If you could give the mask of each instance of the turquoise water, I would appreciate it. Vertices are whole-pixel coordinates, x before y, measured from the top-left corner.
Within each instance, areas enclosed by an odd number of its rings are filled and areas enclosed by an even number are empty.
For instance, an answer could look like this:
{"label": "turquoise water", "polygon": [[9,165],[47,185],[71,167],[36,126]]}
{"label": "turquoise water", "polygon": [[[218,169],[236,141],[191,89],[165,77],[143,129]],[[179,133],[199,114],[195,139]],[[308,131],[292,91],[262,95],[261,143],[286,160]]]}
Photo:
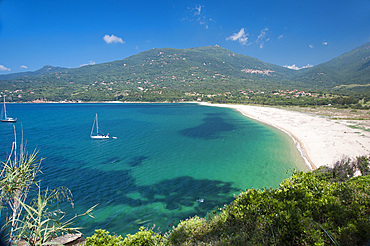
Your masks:
{"label": "turquoise water", "polygon": [[[286,171],[292,168],[307,170],[291,139],[285,134],[276,129],[246,118],[232,109],[202,106],[195,104],[8,104],[7,108],[11,116],[19,118],[15,126],[20,140],[21,126],[28,151],[39,150],[39,156],[45,158],[42,162],[42,187],[54,188],[60,186],[66,186],[72,191],[75,204],[74,210],[68,206],[63,209],[72,214],[83,212],[95,204],[99,204],[93,213],[95,218],[85,217],[78,220],[78,225],[85,227],[82,231],[86,235],[91,235],[95,229],[102,228],[114,233],[123,235],[136,232],[140,226],[151,227],[155,224],[155,230],[164,232],[173,221],[177,222],[195,215],[204,216],[209,212],[233,200],[233,196],[248,188],[276,187],[287,176]],[[4,161],[13,141],[13,125],[2,123],[0,127],[0,160]],[[102,131],[118,139],[100,140],[91,140],[89,136],[95,114],[98,113],[100,126]]]}

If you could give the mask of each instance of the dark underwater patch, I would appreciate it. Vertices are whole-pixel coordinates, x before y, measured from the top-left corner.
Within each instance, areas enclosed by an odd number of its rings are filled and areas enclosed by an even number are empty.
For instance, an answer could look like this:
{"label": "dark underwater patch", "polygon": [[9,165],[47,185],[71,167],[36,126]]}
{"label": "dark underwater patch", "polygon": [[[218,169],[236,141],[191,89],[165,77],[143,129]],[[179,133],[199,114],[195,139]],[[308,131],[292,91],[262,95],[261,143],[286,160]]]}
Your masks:
{"label": "dark underwater patch", "polygon": [[143,161],[149,158],[148,156],[140,155],[141,156],[136,156],[131,159],[128,163],[129,166],[131,167],[135,167],[140,165],[144,162]]}
{"label": "dark underwater patch", "polygon": [[220,133],[230,131],[237,129],[236,125],[228,123],[222,116],[222,114],[206,114],[207,116],[203,119],[203,123],[195,127],[185,129],[179,132],[181,135],[192,138],[200,138],[208,140],[211,139],[215,139],[219,137]]}
{"label": "dark underwater patch", "polygon": [[[224,204],[231,202],[234,198],[230,195],[233,191],[237,194],[238,190],[232,187],[232,183],[213,180],[197,179],[187,176],[166,180],[150,185],[137,185],[136,181],[129,170],[108,171],[99,169],[84,168],[88,164],[81,162],[75,162],[62,157],[54,157],[43,160],[42,167],[43,173],[38,177],[42,180],[41,185],[44,190],[47,187],[51,189],[61,186],[65,186],[71,190],[73,194],[73,198],[77,209],[73,209],[67,204],[62,205],[61,209],[70,215],[82,213],[94,205],[99,204],[96,210],[103,209],[108,206],[125,205],[132,207],[138,207],[152,204],[157,202],[162,203],[165,208],[174,211],[176,218],[163,212],[156,215],[148,214],[145,220],[162,228],[169,226],[164,223],[170,223],[174,220],[179,221],[195,215],[203,216]],[[127,231],[131,224],[145,215],[136,215],[125,216],[126,211],[114,211],[111,216],[102,221],[97,222],[90,218],[78,219],[77,224],[85,228],[83,232],[87,235],[93,234],[95,228],[104,228],[113,230],[119,228],[127,233],[131,233],[137,231]],[[131,166],[140,165],[148,156],[136,156],[131,161]],[[190,207],[194,209],[189,210],[178,210],[183,207]],[[111,158],[106,161],[114,161],[118,158]],[[128,196],[133,193],[139,194],[133,197]],[[35,197],[31,193],[29,197]],[[156,217],[160,222],[156,222]],[[123,225],[128,224],[127,228]],[[68,166],[64,164],[68,162]]]}

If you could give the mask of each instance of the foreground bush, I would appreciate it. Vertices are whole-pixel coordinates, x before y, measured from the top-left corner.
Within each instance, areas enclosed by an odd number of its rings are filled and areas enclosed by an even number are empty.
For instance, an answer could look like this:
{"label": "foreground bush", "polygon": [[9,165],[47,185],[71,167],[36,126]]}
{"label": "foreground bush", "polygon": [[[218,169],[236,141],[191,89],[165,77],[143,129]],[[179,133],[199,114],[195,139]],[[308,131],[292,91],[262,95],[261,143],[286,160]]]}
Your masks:
{"label": "foreground bush", "polygon": [[122,245],[127,246],[134,246],[141,245],[150,246],[159,245],[163,243],[163,238],[162,236],[158,234],[153,232],[152,230],[148,230],[143,227],[140,227],[140,231],[133,235],[128,234],[124,240]]}
{"label": "foreground bush", "polygon": [[122,236],[115,236],[109,235],[109,232],[102,230],[96,230],[94,235],[86,239],[85,246],[136,246],[140,245],[144,246],[153,246],[163,244],[163,237],[160,235],[155,233],[151,230],[148,230],[143,227],[141,227],[139,232],[133,235],[128,234],[122,242]]}
{"label": "foreground bush", "polygon": [[95,230],[95,234],[90,237],[88,237],[87,236],[85,245],[88,246],[107,246],[122,245],[122,236],[115,236],[109,235],[109,232],[105,230],[97,229],[99,230]]}

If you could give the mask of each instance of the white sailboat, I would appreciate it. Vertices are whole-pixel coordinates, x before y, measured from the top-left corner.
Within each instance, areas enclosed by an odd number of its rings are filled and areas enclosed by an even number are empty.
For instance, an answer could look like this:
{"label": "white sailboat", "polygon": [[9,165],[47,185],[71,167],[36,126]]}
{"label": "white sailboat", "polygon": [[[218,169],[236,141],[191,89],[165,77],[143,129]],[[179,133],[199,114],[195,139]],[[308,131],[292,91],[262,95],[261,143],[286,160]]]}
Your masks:
{"label": "white sailboat", "polygon": [[[109,133],[105,135],[100,133],[99,132],[98,117],[96,113],[96,116],[95,116],[91,132],[90,137],[91,139],[100,140],[105,139],[109,139]],[[96,125],[96,133],[94,133],[94,129]]]}
{"label": "white sailboat", "polygon": [[17,120],[17,118],[14,118],[7,116],[6,107],[5,101],[5,97],[4,96],[3,107],[3,112],[4,118],[1,118],[0,121],[2,122],[15,123]]}

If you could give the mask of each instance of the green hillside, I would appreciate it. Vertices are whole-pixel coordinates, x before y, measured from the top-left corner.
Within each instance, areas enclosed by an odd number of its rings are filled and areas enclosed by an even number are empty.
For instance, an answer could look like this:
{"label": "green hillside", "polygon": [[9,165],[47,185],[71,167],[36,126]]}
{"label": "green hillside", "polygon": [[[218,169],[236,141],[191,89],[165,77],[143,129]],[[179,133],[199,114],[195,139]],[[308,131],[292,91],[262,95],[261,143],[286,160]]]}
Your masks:
{"label": "green hillside", "polygon": [[60,72],[66,70],[67,68],[58,67],[54,67],[49,65],[45,65],[45,66],[38,70],[32,72],[32,71],[25,72],[15,73],[4,75],[0,75],[0,80],[9,80],[16,79],[24,77],[30,77],[39,75],[44,74],[56,72]]}
{"label": "green hillside", "polygon": [[[370,43],[367,43],[355,49],[329,61],[306,70],[299,71],[299,75],[294,78],[298,81],[305,82],[313,88],[323,88],[336,90],[341,88],[344,89],[353,89],[356,87],[360,87],[362,91],[365,85],[370,86]],[[368,86],[367,89],[370,89]]]}
{"label": "green hillside", "polygon": [[195,95],[211,96],[218,95],[235,95],[242,91],[257,90],[265,90],[270,91],[284,89],[340,91],[355,91],[361,84],[362,92],[367,90],[370,78],[369,62],[370,52],[369,43],[328,62],[309,69],[297,71],[261,61],[255,58],[235,53],[216,45],[196,48],[182,49],[165,48],[148,50],[121,60],[71,69],[59,68],[48,66],[34,72],[0,76],[0,94],[6,94],[5,90],[13,92],[11,100],[20,101],[28,101],[38,99],[57,101],[64,100],[81,100],[85,101],[102,100],[147,101],[167,101],[194,100]]}
{"label": "green hillside", "polygon": [[166,87],[172,89],[181,89],[189,87],[196,89],[207,89],[217,84],[222,87],[222,85],[232,85],[237,87],[254,86],[260,87],[269,86],[284,85],[287,76],[291,71],[285,68],[270,64],[266,64],[258,59],[234,53],[230,51],[217,46],[208,46],[208,47],[185,49],[182,50],[178,49],[166,48],[149,50],[127,58],[123,60],[79,68],[67,72],[76,77],[74,81],[82,83],[89,83],[92,78],[103,79],[109,82],[120,80],[124,82],[141,82],[145,81],[156,84],[160,87]]}

